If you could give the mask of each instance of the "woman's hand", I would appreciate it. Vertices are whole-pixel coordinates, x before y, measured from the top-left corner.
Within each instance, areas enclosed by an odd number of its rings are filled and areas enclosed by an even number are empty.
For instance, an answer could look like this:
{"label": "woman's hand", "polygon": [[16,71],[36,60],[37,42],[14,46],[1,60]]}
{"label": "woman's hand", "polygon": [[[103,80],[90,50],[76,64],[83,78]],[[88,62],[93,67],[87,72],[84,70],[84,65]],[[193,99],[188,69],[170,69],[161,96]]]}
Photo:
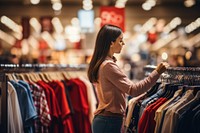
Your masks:
{"label": "woman's hand", "polygon": [[161,63],[157,66],[156,71],[160,74],[161,74],[166,71],[167,67],[169,67],[169,64],[167,62],[163,62]]}

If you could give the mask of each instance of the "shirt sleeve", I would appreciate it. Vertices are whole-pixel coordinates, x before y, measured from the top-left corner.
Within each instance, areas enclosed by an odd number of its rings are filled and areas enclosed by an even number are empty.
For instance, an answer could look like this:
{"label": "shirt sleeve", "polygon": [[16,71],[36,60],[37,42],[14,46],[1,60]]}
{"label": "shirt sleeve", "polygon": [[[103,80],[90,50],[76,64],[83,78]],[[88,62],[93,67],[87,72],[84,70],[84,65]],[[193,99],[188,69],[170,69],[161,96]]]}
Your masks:
{"label": "shirt sleeve", "polygon": [[120,69],[117,65],[116,63],[112,62],[107,62],[102,69],[104,75],[106,79],[107,80],[113,84],[117,88],[121,91],[128,94],[132,96],[137,96],[145,92],[149,89],[155,84],[158,79],[160,75],[155,69],[149,76],[142,80],[136,83],[130,80]]}

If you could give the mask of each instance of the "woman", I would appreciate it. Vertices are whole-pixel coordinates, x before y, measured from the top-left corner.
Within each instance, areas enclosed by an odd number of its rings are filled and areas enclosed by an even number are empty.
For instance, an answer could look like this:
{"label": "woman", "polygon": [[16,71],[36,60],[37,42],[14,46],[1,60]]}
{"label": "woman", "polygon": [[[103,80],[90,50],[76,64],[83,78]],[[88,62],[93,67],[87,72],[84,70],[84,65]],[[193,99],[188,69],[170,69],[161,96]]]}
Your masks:
{"label": "woman", "polygon": [[124,114],[126,107],[125,98],[125,94],[133,96],[137,96],[145,92],[155,84],[161,73],[162,73],[166,70],[167,64],[162,63],[158,65],[158,67],[145,79],[137,83],[133,83],[119,68],[116,63],[116,59],[113,55],[120,52],[122,48],[125,44],[123,40],[123,34],[122,30],[118,27],[113,25],[104,25],[100,30],[97,36],[96,41],[94,52],[89,66],[88,73],[88,77],[91,83],[94,83],[96,87],[97,95],[99,102],[97,109],[95,112],[93,121],[92,125],[92,129],[93,133],[120,133],[121,128]]}

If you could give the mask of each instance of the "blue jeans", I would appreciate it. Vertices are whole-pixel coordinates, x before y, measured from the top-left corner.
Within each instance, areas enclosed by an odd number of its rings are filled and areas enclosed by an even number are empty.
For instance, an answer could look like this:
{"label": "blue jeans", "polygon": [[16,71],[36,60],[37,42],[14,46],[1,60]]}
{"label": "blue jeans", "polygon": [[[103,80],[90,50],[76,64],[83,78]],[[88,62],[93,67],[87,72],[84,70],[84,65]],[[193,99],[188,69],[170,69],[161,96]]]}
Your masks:
{"label": "blue jeans", "polygon": [[121,133],[121,129],[123,121],[123,117],[111,116],[106,116],[96,115],[93,120],[92,125],[92,133]]}

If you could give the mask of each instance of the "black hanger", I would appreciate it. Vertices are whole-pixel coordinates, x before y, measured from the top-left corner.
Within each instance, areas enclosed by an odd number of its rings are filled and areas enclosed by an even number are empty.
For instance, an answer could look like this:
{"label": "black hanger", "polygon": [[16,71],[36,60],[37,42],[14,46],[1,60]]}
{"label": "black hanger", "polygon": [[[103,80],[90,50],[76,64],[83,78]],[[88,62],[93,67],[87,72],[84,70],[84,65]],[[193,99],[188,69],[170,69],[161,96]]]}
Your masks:
{"label": "black hanger", "polygon": [[157,82],[152,88],[147,91],[147,97],[149,97],[156,93],[161,83],[162,82]]}
{"label": "black hanger", "polygon": [[167,93],[165,97],[168,99],[169,99],[173,97],[175,92],[178,90],[179,86],[181,86],[181,84],[173,84],[168,87],[170,88],[168,94]]}
{"label": "black hanger", "polygon": [[193,88],[194,92],[193,90],[194,97],[200,89],[200,86],[196,86]]}

